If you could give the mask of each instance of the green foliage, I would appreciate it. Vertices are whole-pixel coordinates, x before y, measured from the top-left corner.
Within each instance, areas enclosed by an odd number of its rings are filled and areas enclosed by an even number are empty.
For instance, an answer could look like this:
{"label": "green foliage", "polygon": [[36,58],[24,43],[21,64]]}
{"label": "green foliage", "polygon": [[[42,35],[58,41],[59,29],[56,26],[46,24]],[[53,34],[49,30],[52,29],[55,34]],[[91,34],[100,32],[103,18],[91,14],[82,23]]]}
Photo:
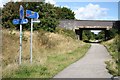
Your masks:
{"label": "green foliage", "polygon": [[120,34],[118,34],[115,38],[114,43],[112,44],[117,45],[115,47],[116,51],[120,52]]}
{"label": "green foliage", "polygon": [[58,17],[56,18],[59,19],[75,19],[74,14],[75,16],[74,11],[73,13],[71,9],[70,11],[70,9],[65,7],[61,8],[59,7],[55,7],[56,9],[56,13]]}
{"label": "green foliage", "polygon": [[83,31],[83,38],[82,36],[83,40],[88,40],[88,38],[85,34],[85,31]]}
{"label": "green foliage", "polygon": [[[118,30],[114,28],[113,28],[109,30],[108,30],[106,34],[106,36],[108,40],[114,38],[117,34],[117,32]],[[103,40],[105,40],[105,30],[102,30],[101,33],[100,31],[98,35],[96,35],[96,39]]]}
{"label": "green foliage", "polygon": [[92,31],[91,34],[91,40],[95,40],[95,35]]}
{"label": "green foliage", "polygon": [[114,28],[113,28],[109,30],[108,31],[108,39],[110,39],[114,38],[117,34],[118,30]]}
{"label": "green foliage", "polygon": [[[114,60],[110,60],[105,62],[107,64],[106,68],[110,71],[108,72],[114,76],[118,76],[118,66]],[[119,73],[119,75],[120,75],[120,74]]]}
{"label": "green foliage", "polygon": [[84,30],[83,33],[83,40],[94,40],[95,38],[95,34],[89,30]]}
{"label": "green foliage", "polygon": [[99,40],[104,40],[105,38],[105,33],[106,32],[102,31],[100,32],[96,35],[96,39]]}
{"label": "green foliage", "polygon": [[112,57],[112,60],[106,62],[107,66],[107,68],[112,75],[115,76],[120,76],[120,71],[119,73],[120,65],[120,59],[119,54],[120,56],[119,52],[120,54],[120,34],[117,34],[114,39],[114,40],[109,42],[105,42],[104,44],[108,49]]}
{"label": "green foliage", "polygon": [[[57,19],[74,19],[74,12],[73,14],[72,10],[69,9],[64,7],[63,8],[59,7],[55,7],[54,5],[48,3],[40,2],[10,2],[8,3],[4,6],[2,10],[2,15],[3,13],[2,18],[3,24],[2,24],[4,28],[6,28],[19,29],[19,25],[13,25],[12,22],[13,19],[18,19],[19,17],[19,7],[21,4],[24,8],[24,10],[30,10],[34,11],[39,13],[40,19],[41,22],[39,23],[34,24],[34,30],[39,30],[41,28],[44,30],[52,32],[56,31],[55,30],[55,29],[59,23],[59,20]],[[30,23],[23,25],[24,26],[23,29],[26,30],[30,30]],[[25,11],[24,12],[25,15]],[[30,22],[30,19],[29,20]]]}

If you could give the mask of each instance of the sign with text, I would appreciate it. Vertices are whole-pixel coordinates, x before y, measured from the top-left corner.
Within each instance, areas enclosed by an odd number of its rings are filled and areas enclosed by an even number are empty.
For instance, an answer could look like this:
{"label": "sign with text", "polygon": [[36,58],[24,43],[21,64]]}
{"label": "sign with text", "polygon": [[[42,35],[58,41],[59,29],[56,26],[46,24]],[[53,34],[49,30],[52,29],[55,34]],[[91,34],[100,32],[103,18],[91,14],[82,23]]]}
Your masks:
{"label": "sign with text", "polygon": [[13,24],[27,24],[28,23],[28,19],[20,19],[22,20],[18,19],[13,19]]}
{"label": "sign with text", "polygon": [[39,18],[39,14],[36,12],[30,10],[26,10],[26,17],[29,18],[38,19]]}
{"label": "sign with text", "polygon": [[21,19],[13,19],[12,23],[15,24],[20,24],[20,48],[19,52],[20,50],[19,57],[19,64],[21,64],[22,54],[22,24],[27,24],[28,23],[28,19],[24,19],[24,7],[23,9],[22,5],[20,5],[19,13],[20,17],[19,18]]}
{"label": "sign with text", "polygon": [[20,5],[20,12],[19,10],[20,14],[19,12],[20,15],[20,19],[24,19],[24,9],[22,5]]}

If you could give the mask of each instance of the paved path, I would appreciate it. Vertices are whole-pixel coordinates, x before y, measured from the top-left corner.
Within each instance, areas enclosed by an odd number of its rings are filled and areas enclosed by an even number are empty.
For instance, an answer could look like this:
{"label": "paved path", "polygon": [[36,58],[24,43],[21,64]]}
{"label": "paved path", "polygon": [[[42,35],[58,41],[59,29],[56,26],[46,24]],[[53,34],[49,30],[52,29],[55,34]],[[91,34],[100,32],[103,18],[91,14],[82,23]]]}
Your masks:
{"label": "paved path", "polygon": [[104,46],[100,44],[91,44],[91,48],[89,49],[87,53],[83,58],[76,62],[72,64],[62,71],[55,76],[54,78],[111,78],[112,74],[111,76],[107,71],[106,66],[104,62],[105,61],[110,59],[111,58],[108,52]]}

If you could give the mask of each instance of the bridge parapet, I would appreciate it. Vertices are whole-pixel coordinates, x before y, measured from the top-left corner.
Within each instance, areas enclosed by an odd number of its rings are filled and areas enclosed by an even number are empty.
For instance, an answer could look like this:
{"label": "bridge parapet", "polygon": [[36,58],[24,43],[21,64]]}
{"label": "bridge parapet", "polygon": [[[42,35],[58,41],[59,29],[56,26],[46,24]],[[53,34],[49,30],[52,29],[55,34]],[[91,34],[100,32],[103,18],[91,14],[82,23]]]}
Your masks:
{"label": "bridge parapet", "polygon": [[67,29],[73,30],[77,28],[96,28],[94,29],[104,28],[108,30],[113,27],[113,25],[114,21],[99,21],[95,20],[97,21],[93,20],[61,20],[59,26]]}
{"label": "bridge parapet", "polygon": [[113,27],[111,26],[78,26],[75,28],[108,28],[109,29]]}

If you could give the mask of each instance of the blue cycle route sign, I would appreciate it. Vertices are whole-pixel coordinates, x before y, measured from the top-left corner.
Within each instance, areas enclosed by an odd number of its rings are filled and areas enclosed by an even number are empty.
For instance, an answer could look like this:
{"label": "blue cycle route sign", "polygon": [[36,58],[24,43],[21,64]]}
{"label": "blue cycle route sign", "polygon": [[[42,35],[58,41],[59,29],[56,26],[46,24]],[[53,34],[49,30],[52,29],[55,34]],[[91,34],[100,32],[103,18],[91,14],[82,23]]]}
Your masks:
{"label": "blue cycle route sign", "polygon": [[[19,14],[20,15],[19,19],[13,19],[12,23],[15,24],[20,24],[20,51],[19,58],[19,62],[21,65],[21,61],[22,57],[21,59],[22,55],[21,57],[22,49],[22,24],[27,24],[28,23],[28,19],[24,19],[24,7],[23,9],[22,5],[20,5]],[[33,19],[38,19],[39,18],[39,14],[36,12],[30,10],[26,10],[26,16],[27,18],[31,18],[31,38],[30,43],[31,41],[30,46],[30,61],[32,64],[32,38],[33,26],[33,22],[41,22],[39,20],[37,21],[33,21]]]}
{"label": "blue cycle route sign", "polygon": [[38,19],[39,17],[39,16],[38,12],[30,11],[32,10],[26,10],[26,17],[29,18]]}
{"label": "blue cycle route sign", "polygon": [[[27,18],[31,18],[31,33],[30,46],[30,61],[32,64],[32,39],[33,27],[33,23],[37,21],[34,21],[34,19],[38,19],[39,18],[39,14],[36,12],[30,10],[26,10],[26,16]],[[40,21],[39,20],[39,22],[40,22]]]}
{"label": "blue cycle route sign", "polygon": [[20,15],[19,19],[13,19],[12,23],[15,24],[20,24],[20,49],[19,60],[19,64],[21,64],[21,61],[22,57],[21,59],[22,55],[21,57],[22,53],[22,24],[27,24],[28,23],[28,19],[24,19],[24,9],[22,5],[20,5],[19,14]]}
{"label": "blue cycle route sign", "polygon": [[20,19],[24,19],[24,9],[22,5],[20,5],[20,12],[19,10],[20,14]]}
{"label": "blue cycle route sign", "polygon": [[20,14],[20,19],[13,19],[12,23],[15,24],[27,24],[28,23],[28,19],[24,19],[24,9],[22,5],[20,5],[19,16]]}
{"label": "blue cycle route sign", "polygon": [[13,19],[13,24],[27,24],[28,23],[28,19]]}

